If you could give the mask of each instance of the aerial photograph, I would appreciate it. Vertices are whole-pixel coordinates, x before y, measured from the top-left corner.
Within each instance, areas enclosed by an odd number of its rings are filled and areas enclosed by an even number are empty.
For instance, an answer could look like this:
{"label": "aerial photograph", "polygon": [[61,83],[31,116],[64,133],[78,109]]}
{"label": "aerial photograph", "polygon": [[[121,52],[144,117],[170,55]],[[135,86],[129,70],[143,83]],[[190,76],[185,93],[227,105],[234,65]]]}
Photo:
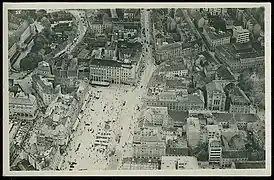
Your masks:
{"label": "aerial photograph", "polygon": [[8,75],[9,143],[9,171],[63,171],[122,170],[157,170],[214,169],[266,169],[265,113],[265,8],[259,6],[252,8],[179,8],[175,8],[57,9],[9,9],[7,17],[8,21]]}

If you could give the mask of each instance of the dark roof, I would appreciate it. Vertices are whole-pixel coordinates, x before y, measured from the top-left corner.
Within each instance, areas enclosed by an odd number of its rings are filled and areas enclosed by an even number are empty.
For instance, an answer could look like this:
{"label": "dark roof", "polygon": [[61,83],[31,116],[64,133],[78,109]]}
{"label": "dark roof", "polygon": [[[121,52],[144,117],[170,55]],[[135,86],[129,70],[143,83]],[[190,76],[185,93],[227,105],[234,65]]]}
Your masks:
{"label": "dark roof", "polygon": [[223,151],[222,154],[222,158],[247,158],[248,156],[248,154],[246,150],[242,150],[238,151],[237,150],[233,150],[231,151]]}
{"label": "dark roof", "polygon": [[169,116],[176,122],[183,122],[185,123],[186,121],[187,116],[188,118],[188,111],[168,111]]}
{"label": "dark roof", "polygon": [[246,161],[248,162],[236,162],[235,165],[236,169],[264,169],[266,167],[265,162],[266,161],[254,161],[256,162],[250,161]]}
{"label": "dark roof", "polygon": [[256,115],[252,114],[235,114],[235,117],[233,117],[233,113],[212,113],[213,117],[219,122],[232,122],[230,123],[239,122],[254,122],[258,120],[259,120],[257,116],[256,118]]}
{"label": "dark roof", "polygon": [[217,75],[223,80],[236,80],[232,73],[228,70],[226,66],[223,65],[221,66],[217,69]]}
{"label": "dark roof", "polygon": [[265,150],[261,150],[263,151],[255,151],[248,154],[248,160],[251,161],[260,161],[265,160]]}
{"label": "dark roof", "polygon": [[199,46],[203,45],[202,44],[202,40],[201,39],[197,39],[197,40],[185,43],[182,43],[182,49],[188,48],[194,46],[196,44]]}

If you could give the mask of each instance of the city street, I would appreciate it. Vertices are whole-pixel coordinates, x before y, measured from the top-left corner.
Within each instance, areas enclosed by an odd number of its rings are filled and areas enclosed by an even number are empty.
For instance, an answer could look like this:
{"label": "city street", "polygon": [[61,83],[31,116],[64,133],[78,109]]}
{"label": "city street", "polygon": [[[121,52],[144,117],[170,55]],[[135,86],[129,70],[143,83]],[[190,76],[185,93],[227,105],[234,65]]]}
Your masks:
{"label": "city street", "polygon": [[64,52],[67,52],[69,54],[79,42],[81,42],[86,32],[87,28],[87,26],[86,25],[82,23],[80,15],[81,12],[73,10],[70,10],[69,12],[74,15],[75,19],[76,17],[76,22],[78,22],[77,26],[78,28],[77,32],[80,34],[76,37],[76,41],[74,41],[70,43],[61,51],[54,56],[54,58],[57,57]]}
{"label": "city street", "polygon": [[[152,37],[149,28],[149,13],[146,11],[142,13],[143,19],[143,25],[146,30],[146,39],[148,43],[144,43],[144,49],[143,49],[146,66],[145,70],[141,77],[140,83],[136,88],[126,85],[112,85],[109,87],[98,87],[94,88],[90,87],[90,92],[92,92],[91,99],[87,104],[87,108],[83,111],[83,116],[76,131],[69,147],[67,157],[65,158],[64,169],[69,169],[69,162],[76,162],[77,164],[70,170],[101,170],[106,169],[113,170],[118,169],[121,165],[122,158],[132,156],[132,149],[131,144],[133,131],[137,124],[136,121],[141,112],[137,110],[137,106],[142,107],[142,99],[145,95],[147,90],[146,87],[154,70],[156,69],[152,56],[152,49],[148,45]],[[100,131],[110,132],[112,138],[109,139],[107,148],[104,150],[101,145],[95,146],[96,134]],[[106,121],[109,126],[109,129],[105,129]],[[94,98],[94,94],[99,96],[99,99]],[[116,137],[120,137],[121,138],[117,141]],[[114,151],[114,154],[108,154]],[[148,52],[145,51],[147,47]]]}

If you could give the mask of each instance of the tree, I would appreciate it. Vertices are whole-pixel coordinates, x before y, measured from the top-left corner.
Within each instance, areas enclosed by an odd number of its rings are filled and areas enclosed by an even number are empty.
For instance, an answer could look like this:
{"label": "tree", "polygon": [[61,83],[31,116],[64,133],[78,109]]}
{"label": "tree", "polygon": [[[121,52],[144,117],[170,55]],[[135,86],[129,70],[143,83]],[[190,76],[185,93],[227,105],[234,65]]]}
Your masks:
{"label": "tree", "polygon": [[44,17],[41,19],[41,25],[46,29],[50,29],[51,27],[51,23],[48,18]]}
{"label": "tree", "polygon": [[36,14],[37,14],[37,21],[39,21],[44,17],[47,15],[47,11],[43,9],[39,9],[41,10],[38,10]]}
{"label": "tree", "polygon": [[38,65],[38,61],[39,62],[43,60],[42,56],[35,53],[29,53],[26,57],[21,60],[20,65],[21,69],[25,71],[27,70],[31,70],[35,69]]}

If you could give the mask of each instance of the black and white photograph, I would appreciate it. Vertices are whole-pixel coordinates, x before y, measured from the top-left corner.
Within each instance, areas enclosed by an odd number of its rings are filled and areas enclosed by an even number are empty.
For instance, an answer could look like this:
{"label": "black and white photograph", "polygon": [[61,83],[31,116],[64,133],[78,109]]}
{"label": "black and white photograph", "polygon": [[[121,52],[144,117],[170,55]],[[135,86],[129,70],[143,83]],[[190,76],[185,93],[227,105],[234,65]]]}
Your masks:
{"label": "black and white photograph", "polygon": [[172,172],[178,175],[221,174],[239,175],[240,173],[270,175],[271,167],[271,94],[270,13],[270,4],[264,3],[243,4],[229,3],[225,5],[213,3],[181,3],[173,4],[149,3],[100,4],[86,3],[56,3],[52,2],[42,5],[38,2],[33,4],[23,3],[4,3],[4,39],[3,46],[4,98],[3,139],[5,144],[3,153],[6,174],[44,174],[61,173],[71,175],[87,174],[92,171],[116,174],[126,172],[130,175],[154,174],[168,172]]}

